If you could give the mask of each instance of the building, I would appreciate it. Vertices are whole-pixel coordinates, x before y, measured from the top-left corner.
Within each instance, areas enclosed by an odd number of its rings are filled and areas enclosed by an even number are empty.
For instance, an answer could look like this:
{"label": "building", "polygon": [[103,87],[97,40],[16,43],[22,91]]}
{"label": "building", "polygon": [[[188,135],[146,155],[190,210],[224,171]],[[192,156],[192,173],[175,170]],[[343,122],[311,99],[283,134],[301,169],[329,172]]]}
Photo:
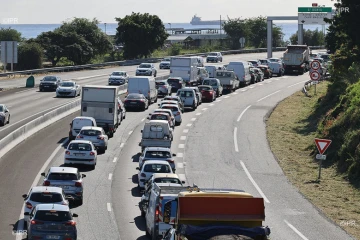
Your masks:
{"label": "building", "polygon": [[183,45],[188,46],[198,47],[206,45],[218,45],[222,42],[227,41],[228,37],[222,30],[213,28],[206,28],[186,29],[182,29],[176,28],[178,29],[168,29],[171,34],[166,41],[167,44],[175,44],[175,43]]}

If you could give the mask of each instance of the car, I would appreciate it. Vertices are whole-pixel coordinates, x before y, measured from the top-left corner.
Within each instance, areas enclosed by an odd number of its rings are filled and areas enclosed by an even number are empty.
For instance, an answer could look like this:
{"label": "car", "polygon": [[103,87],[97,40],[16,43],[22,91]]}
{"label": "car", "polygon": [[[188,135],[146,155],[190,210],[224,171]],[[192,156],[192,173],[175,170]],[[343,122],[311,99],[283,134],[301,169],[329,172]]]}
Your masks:
{"label": "car", "polygon": [[222,62],[223,60],[222,54],[219,52],[211,52],[207,55],[206,60],[206,62],[220,62],[218,61]]}
{"label": "car", "polygon": [[115,71],[111,73],[108,80],[108,85],[122,85],[128,82],[129,76],[126,71]]}
{"label": "car", "polygon": [[198,83],[201,83],[205,78],[209,78],[209,74],[206,69],[205,67],[199,67],[197,68],[198,70]]}
{"label": "car", "polygon": [[257,67],[257,66],[261,65],[261,62],[258,60],[249,60],[248,62],[252,63],[253,67]]}
{"label": "car", "polygon": [[199,85],[198,88],[202,95],[202,100],[213,102],[215,99],[216,101],[216,92],[211,86],[207,85]]}
{"label": "car", "polygon": [[170,69],[170,65],[171,59],[169,58],[165,58],[160,62],[159,67],[161,69]]}
{"label": "car", "polygon": [[250,67],[251,82],[249,83],[253,84],[257,82],[258,80],[258,75],[259,74],[255,73],[254,68],[253,66],[251,69]]}
{"label": "car", "polygon": [[170,114],[164,113],[154,113],[147,117],[148,120],[164,120],[168,121],[170,127],[174,129],[175,127],[174,121],[170,118],[172,117],[168,115]]}
{"label": "car", "polygon": [[264,77],[268,79],[272,77],[272,71],[269,67],[268,65],[262,65],[258,66],[259,70],[260,68],[264,74]]}
{"label": "car", "polygon": [[175,118],[175,125],[180,125],[182,122],[182,112],[179,106],[177,105],[179,104],[174,105],[176,104],[164,104],[159,108],[163,109],[167,109],[171,110]]}
{"label": "car", "polygon": [[267,66],[271,61],[268,59],[259,59],[259,60],[261,64],[259,65],[266,65]]}
{"label": "car", "polygon": [[156,84],[156,88],[158,91],[158,95],[165,96],[171,95],[172,91],[172,86],[168,84],[167,80],[158,80],[154,83]]}
{"label": "car", "polygon": [[65,152],[64,159],[64,165],[75,164],[79,164],[90,165],[94,170],[97,163],[97,152],[95,147],[92,143],[91,141],[85,140],[74,140],[69,143]]}
{"label": "car", "polygon": [[126,110],[133,109],[140,109],[144,111],[149,108],[149,101],[143,94],[131,93],[125,98],[124,105]]}
{"label": "car", "polygon": [[212,87],[216,92],[216,97],[219,97],[223,95],[223,88],[222,84],[221,84],[219,79],[215,78],[206,78],[208,79],[204,79],[204,82],[203,80],[202,85],[208,85]]}
{"label": "car", "polygon": [[170,165],[167,161],[155,160],[150,160],[144,162],[141,167],[137,167],[136,170],[138,170],[138,187],[142,190],[145,186],[146,181],[147,181],[151,178],[154,173],[165,173],[174,174]]}
{"label": "car", "polygon": [[162,109],[158,108],[160,109],[156,109],[153,111],[154,112],[149,114],[150,116],[155,113],[164,113],[170,116],[171,119],[173,123],[174,126],[175,124],[175,116],[173,114],[172,110],[168,109]]}
{"label": "car", "polygon": [[137,67],[136,72],[136,76],[152,76],[156,77],[157,73],[157,71],[153,63],[142,63]]}
{"label": "car", "polygon": [[144,162],[150,160],[154,160],[167,161],[170,165],[174,173],[176,170],[175,160],[172,158],[177,156],[175,155],[177,154],[172,154],[170,148],[156,147],[147,147],[143,152],[139,158],[139,167],[141,167]]}
{"label": "car", "polygon": [[28,194],[23,194],[22,196],[25,202],[24,207],[24,217],[26,220],[29,216],[25,213],[30,213],[34,207],[35,208],[38,204],[44,204],[49,203],[56,204],[69,205],[69,203],[68,199],[72,199],[72,197],[67,198],[65,194],[63,189],[59,187],[58,187],[36,186],[31,188]]}
{"label": "car", "polygon": [[168,84],[172,87],[172,92],[178,92],[176,91],[185,87],[185,83],[181,77],[171,77],[167,79]]}
{"label": "car", "polygon": [[56,90],[56,97],[74,97],[80,96],[81,92],[81,87],[76,82],[72,81],[62,81]]}
{"label": "car", "polygon": [[326,63],[331,60],[331,55],[329,54],[321,54],[320,57],[321,58],[323,59],[325,63]]}
{"label": "car", "polygon": [[194,111],[198,106],[198,97],[194,89],[188,88],[184,88],[177,91],[176,95],[180,97],[184,104],[184,108],[189,107],[191,107]]}
{"label": "car", "polygon": [[45,91],[56,91],[56,90],[61,83],[62,81],[60,77],[54,76],[45,76],[41,81],[40,79],[39,90],[40,92]]}
{"label": "car", "polygon": [[258,82],[264,81],[264,74],[261,69],[257,68],[253,68],[254,71],[256,71],[254,72],[258,74]]}
{"label": "car", "polygon": [[199,87],[189,87],[189,88],[194,90],[196,94],[198,102],[198,105],[202,104],[202,95],[198,88]]}
{"label": "car", "polygon": [[126,117],[126,110],[125,106],[123,102],[120,98],[119,96],[118,101],[118,112],[122,113],[121,114],[121,121],[125,119]]}
{"label": "car", "polygon": [[33,208],[31,212],[25,214],[30,218],[26,221],[27,229],[27,239],[56,239],[77,240],[77,231],[76,222],[74,221],[74,217],[78,217],[78,215],[72,213],[68,205],[52,204],[39,204]]}
{"label": "car", "polygon": [[281,58],[269,58],[268,60],[271,62],[277,62],[283,64],[283,62]]}
{"label": "car", "polygon": [[6,105],[4,104],[0,104],[0,125],[3,126],[10,123],[10,112]]}
{"label": "car", "polygon": [[66,196],[71,196],[73,201],[78,202],[79,206],[83,204],[83,195],[84,185],[83,180],[86,176],[85,174],[81,174],[77,168],[69,167],[50,167],[47,173],[44,172],[40,175],[44,177],[42,185],[45,186],[61,187],[63,189]]}
{"label": "car", "polygon": [[168,96],[164,97],[162,101],[170,101],[168,100],[173,101],[177,101],[181,109],[184,110],[184,105],[180,97],[178,96]]}
{"label": "car", "polygon": [[197,59],[198,65],[196,66],[200,67],[204,67],[204,58],[201,56],[197,56]]}
{"label": "car", "polygon": [[179,107],[181,111],[182,114],[184,111],[183,105],[182,102],[181,102],[174,100],[164,100],[159,103],[161,104],[158,104],[160,107],[165,104],[175,105]]}
{"label": "car", "polygon": [[101,152],[105,152],[107,150],[108,144],[108,137],[102,127],[84,126],[80,131],[76,138],[78,140],[87,140],[92,142],[92,143],[96,148],[97,149],[103,151]]}

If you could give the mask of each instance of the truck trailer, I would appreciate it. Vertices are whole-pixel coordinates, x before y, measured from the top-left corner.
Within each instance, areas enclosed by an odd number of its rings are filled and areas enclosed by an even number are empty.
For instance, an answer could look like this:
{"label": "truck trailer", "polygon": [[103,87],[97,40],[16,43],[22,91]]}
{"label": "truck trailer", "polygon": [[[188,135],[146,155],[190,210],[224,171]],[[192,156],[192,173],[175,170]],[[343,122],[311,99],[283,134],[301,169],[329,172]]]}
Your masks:
{"label": "truck trailer", "polygon": [[309,70],[310,48],[306,45],[289,45],[288,44],[287,49],[283,55],[283,60],[284,64],[285,74],[296,72],[300,74],[303,74]]}
{"label": "truck trailer", "polygon": [[199,78],[198,73],[198,58],[196,57],[171,57],[170,68],[170,77],[181,77],[186,84],[186,85],[191,86],[196,85],[196,82],[197,84]]}

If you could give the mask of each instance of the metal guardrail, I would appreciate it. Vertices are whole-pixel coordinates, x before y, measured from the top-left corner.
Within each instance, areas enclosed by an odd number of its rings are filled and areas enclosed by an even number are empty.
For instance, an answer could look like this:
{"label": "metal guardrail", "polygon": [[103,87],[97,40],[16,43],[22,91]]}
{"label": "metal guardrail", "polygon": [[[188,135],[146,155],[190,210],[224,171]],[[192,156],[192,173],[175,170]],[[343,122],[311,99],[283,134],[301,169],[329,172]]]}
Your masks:
{"label": "metal guardrail", "polygon": [[[89,64],[72,66],[48,68],[19,71],[12,72],[0,73],[0,77],[7,77],[19,75],[29,75],[42,73],[59,72],[75,71],[87,69],[94,68],[109,66],[126,66],[137,65],[143,62],[151,62],[153,63],[161,61],[164,58],[150,58],[146,59],[140,59],[120,61],[108,62],[97,64]],[[224,55],[238,54],[253,53],[267,52],[267,48],[259,48],[255,49],[244,49],[240,50],[220,51]],[[192,56],[207,56],[208,53],[195,53],[197,54],[192,54],[178,55],[178,57],[183,56],[181,57]],[[288,48],[284,47],[275,47],[272,52],[280,51],[284,51]],[[310,49],[314,50],[319,49],[324,49],[324,46],[310,46]]]}

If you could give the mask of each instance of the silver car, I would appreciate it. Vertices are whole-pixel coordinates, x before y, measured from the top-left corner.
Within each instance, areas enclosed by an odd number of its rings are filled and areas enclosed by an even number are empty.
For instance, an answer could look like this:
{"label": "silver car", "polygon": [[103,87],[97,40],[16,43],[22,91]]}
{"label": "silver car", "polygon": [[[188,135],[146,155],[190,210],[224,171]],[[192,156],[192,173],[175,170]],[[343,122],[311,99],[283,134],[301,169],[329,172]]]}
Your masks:
{"label": "silver car", "polygon": [[76,138],[79,140],[87,140],[92,142],[94,146],[98,149],[101,149],[104,153],[106,149],[107,151],[108,141],[108,137],[102,127],[83,126],[79,134],[78,134]]}
{"label": "silver car", "polygon": [[152,74],[155,78],[157,74],[157,71],[153,63],[142,63],[137,67],[136,72],[136,76],[152,76]]}
{"label": "silver car", "polygon": [[0,125],[3,126],[10,123],[10,112],[8,108],[4,104],[0,104]]}
{"label": "silver car", "polygon": [[166,96],[171,95],[172,90],[172,86],[168,84],[167,80],[159,80],[154,83],[156,83],[156,87],[158,91],[158,95]]}
{"label": "silver car", "polygon": [[77,85],[76,82],[72,81],[62,81],[56,90],[56,97],[75,97],[80,96],[81,92],[81,89],[80,85]]}
{"label": "silver car", "polygon": [[165,58],[160,62],[159,67],[161,69],[170,69],[170,65],[171,59],[169,58]]}
{"label": "silver car", "polygon": [[148,160],[162,160],[167,161],[170,165],[174,173],[176,169],[174,157],[176,157],[176,154],[172,154],[170,148],[154,147],[147,147],[143,152],[139,158],[139,167],[141,167],[144,162]]}
{"label": "silver car", "polygon": [[109,76],[108,83],[110,85],[120,85],[124,84],[128,82],[129,76],[126,71],[115,71]]}

